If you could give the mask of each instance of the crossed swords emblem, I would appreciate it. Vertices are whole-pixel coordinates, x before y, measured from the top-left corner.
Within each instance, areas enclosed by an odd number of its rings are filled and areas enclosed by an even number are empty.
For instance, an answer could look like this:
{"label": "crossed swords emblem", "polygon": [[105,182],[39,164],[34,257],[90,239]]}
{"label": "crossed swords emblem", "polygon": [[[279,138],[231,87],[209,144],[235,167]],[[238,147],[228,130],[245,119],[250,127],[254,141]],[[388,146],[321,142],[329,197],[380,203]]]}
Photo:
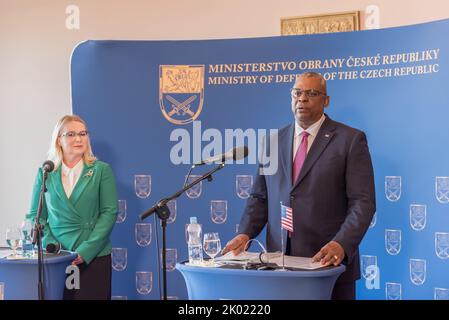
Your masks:
{"label": "crossed swords emblem", "polygon": [[194,101],[196,98],[196,96],[192,96],[183,102],[182,103],[176,100],[176,99],[169,95],[166,96],[166,99],[172,103],[172,109],[168,114],[168,116],[172,116],[174,114],[180,115],[180,111],[182,111],[182,115],[187,114],[193,117],[194,116],[194,112],[190,110],[190,103]]}
{"label": "crossed swords emblem", "polygon": [[449,190],[437,190],[437,198],[441,201],[445,201],[449,200]]}

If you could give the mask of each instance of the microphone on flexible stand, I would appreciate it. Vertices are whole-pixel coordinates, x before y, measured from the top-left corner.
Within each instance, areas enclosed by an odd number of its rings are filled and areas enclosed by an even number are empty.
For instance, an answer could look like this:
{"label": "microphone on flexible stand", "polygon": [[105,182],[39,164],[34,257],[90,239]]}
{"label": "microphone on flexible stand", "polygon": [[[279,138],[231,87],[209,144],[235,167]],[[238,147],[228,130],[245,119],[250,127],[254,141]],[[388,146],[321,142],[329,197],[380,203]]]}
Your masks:
{"label": "microphone on flexible stand", "polygon": [[47,162],[46,160],[42,166],[42,170],[45,172],[51,172],[53,171],[55,166],[53,162],[51,160],[47,160]]}
{"label": "microphone on flexible stand", "polygon": [[61,249],[61,245],[58,243],[48,243],[46,247],[46,251],[47,253],[51,253],[58,254],[59,253]]}
{"label": "microphone on flexible stand", "polygon": [[44,277],[45,273],[44,269],[45,269],[44,257],[42,248],[43,226],[40,222],[41,212],[42,214],[42,209],[45,204],[45,199],[44,195],[46,191],[46,181],[48,173],[54,170],[55,164],[51,161],[47,159],[42,166],[42,183],[40,192],[38,205],[33,231],[33,245],[37,245],[38,255],[38,296],[39,300],[45,300]]}
{"label": "microphone on flexible stand", "polygon": [[200,166],[206,164],[214,163],[217,162],[222,163],[228,160],[239,160],[247,157],[249,153],[249,150],[247,146],[239,146],[241,147],[236,147],[226,152],[206,159],[197,164],[194,164],[194,166]]}
{"label": "microphone on flexible stand", "polygon": [[[214,162],[221,161],[221,163],[215,168],[211,170],[189,184],[184,184],[183,188],[170,196],[160,200],[152,207],[139,216],[142,221],[155,212],[156,212],[158,217],[161,221],[162,231],[162,256],[163,292],[163,299],[167,300],[166,255],[166,230],[167,220],[170,216],[170,211],[167,205],[169,201],[177,198],[183,194],[187,190],[204,180],[212,181],[212,175],[219,170],[220,170],[225,166],[224,161],[231,159],[238,160],[248,156],[248,148],[245,146],[232,149],[224,154],[209,158],[196,165],[192,165],[191,169],[197,165],[201,165]],[[189,171],[186,181],[190,175]]]}

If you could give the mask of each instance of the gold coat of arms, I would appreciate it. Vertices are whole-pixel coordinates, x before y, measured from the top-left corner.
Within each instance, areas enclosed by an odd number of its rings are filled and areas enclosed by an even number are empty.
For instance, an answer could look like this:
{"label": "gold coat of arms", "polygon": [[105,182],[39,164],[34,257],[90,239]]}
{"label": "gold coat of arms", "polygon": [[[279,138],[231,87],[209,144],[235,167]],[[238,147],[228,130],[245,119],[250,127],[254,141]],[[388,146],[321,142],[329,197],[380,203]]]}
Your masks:
{"label": "gold coat of arms", "polygon": [[166,119],[170,122],[176,124],[187,124],[194,121],[200,114],[203,106],[204,96],[204,65],[160,65],[160,82],[159,99],[161,111]]}

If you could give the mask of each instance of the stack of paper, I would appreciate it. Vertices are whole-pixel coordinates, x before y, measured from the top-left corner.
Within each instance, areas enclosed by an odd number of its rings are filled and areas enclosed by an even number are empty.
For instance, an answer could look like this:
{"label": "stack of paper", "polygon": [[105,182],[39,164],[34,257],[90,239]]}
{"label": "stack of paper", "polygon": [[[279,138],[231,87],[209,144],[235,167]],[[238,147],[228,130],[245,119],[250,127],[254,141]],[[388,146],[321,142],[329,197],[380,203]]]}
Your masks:
{"label": "stack of paper", "polygon": [[0,259],[6,258],[7,257],[11,255],[13,255],[14,251],[9,249],[3,249],[1,250],[0,251]]}
{"label": "stack of paper", "polygon": [[[305,257],[289,256],[284,256],[284,266],[287,268],[294,268],[312,270],[318,269],[323,267],[320,262],[312,262],[312,258]],[[269,261],[278,265],[278,266],[282,266],[283,264],[283,260],[282,256],[281,256]]]}
{"label": "stack of paper", "polygon": [[216,262],[225,263],[239,264],[254,263],[264,263],[271,262],[272,259],[279,257],[283,254],[279,252],[267,253],[251,252],[245,251],[236,256],[231,252],[226,253],[226,254],[215,259]]}
{"label": "stack of paper", "polygon": [[318,269],[323,267],[320,262],[312,262],[312,258],[305,257],[287,256],[283,256],[281,252],[264,253],[254,252],[250,252],[246,251],[239,254],[240,255],[234,255],[231,251],[224,255],[215,259],[216,263],[229,264],[241,264],[243,265],[249,263],[273,263],[280,267],[284,266],[287,268],[294,268],[311,270]]}

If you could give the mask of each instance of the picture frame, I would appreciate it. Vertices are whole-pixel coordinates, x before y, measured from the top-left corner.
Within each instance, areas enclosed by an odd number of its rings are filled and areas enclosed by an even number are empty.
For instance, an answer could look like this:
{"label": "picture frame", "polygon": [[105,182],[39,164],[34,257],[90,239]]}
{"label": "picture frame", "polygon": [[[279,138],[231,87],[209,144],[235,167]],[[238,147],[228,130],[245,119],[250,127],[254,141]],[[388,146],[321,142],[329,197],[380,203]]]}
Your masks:
{"label": "picture frame", "polygon": [[306,16],[292,17],[281,18],[281,35],[285,36],[288,35],[295,35],[314,34],[323,33],[344,32],[360,30],[360,11],[353,11],[351,12],[346,12],[330,14]]}

